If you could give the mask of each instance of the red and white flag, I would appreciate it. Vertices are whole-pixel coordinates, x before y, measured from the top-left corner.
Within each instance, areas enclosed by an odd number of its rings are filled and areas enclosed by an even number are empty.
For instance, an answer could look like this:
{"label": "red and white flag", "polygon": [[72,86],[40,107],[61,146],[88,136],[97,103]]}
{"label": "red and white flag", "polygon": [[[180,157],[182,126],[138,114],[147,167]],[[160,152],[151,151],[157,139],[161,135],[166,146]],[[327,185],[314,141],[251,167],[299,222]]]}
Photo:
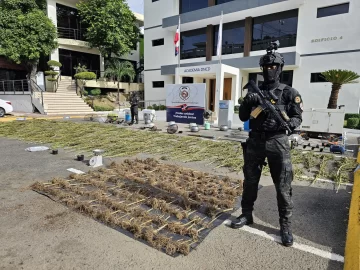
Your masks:
{"label": "red and white flag", "polygon": [[179,18],[179,22],[176,33],[174,38],[175,50],[175,56],[178,56],[180,51],[180,15]]}

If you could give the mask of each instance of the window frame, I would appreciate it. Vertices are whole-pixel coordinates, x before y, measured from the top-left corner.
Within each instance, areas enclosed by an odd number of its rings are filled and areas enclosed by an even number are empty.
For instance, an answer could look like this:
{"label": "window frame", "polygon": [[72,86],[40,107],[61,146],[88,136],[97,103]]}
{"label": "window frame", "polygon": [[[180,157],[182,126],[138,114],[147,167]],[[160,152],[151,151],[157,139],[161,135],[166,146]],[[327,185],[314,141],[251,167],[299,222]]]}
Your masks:
{"label": "window frame", "polygon": [[316,77],[317,79],[322,77],[318,75],[321,75],[321,72],[311,72],[310,75],[310,81],[311,85],[313,83],[327,83],[329,82],[325,80],[325,79],[324,77],[324,81],[317,81],[313,80],[313,76],[317,75],[316,76],[318,77]]}
{"label": "window frame", "polygon": [[[345,3],[341,3],[333,5],[321,7],[318,7],[317,10],[316,18],[319,19],[329,17],[336,16],[344,14],[346,14],[350,13],[350,2],[343,2]],[[322,10],[329,8],[337,7],[342,6],[344,5],[347,5],[348,9],[348,11],[343,13],[339,13],[331,15],[319,16],[319,11]]]}
{"label": "window frame", "polygon": [[[165,86],[165,81],[152,81],[152,84],[153,88],[164,88]],[[163,86],[156,86],[157,83],[159,83]]]}
{"label": "window frame", "polygon": [[[165,41],[164,38],[159,38],[161,39],[156,39],[152,40],[152,47],[156,47],[163,46],[165,45]],[[154,45],[154,42],[160,42],[158,41],[162,41],[162,44],[156,45]]]}

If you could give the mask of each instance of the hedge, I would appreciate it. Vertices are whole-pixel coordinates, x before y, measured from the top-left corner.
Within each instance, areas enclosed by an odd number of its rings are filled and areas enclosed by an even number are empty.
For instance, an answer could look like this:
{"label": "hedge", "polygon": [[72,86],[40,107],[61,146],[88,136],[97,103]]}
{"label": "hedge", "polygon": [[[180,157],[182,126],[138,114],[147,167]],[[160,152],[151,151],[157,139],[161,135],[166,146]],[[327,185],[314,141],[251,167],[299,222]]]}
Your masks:
{"label": "hedge", "polygon": [[62,67],[62,64],[60,62],[53,60],[51,60],[47,62],[48,66],[51,67]]}
{"label": "hedge", "polygon": [[89,94],[93,96],[97,96],[101,95],[101,90],[99,89],[93,89],[87,92],[91,93]]}
{"label": "hedge", "polygon": [[351,118],[360,118],[360,114],[352,114],[349,113],[345,114],[345,120],[347,120]]}
{"label": "hedge", "polygon": [[354,129],[358,127],[359,125],[359,121],[360,119],[358,118],[349,118],[347,121],[347,127],[351,129]]}
{"label": "hedge", "polygon": [[75,74],[74,78],[75,77],[76,79],[85,80],[91,80],[96,79],[96,74],[93,72],[82,72]]}
{"label": "hedge", "polygon": [[45,75],[48,76],[54,76],[60,74],[58,72],[54,71],[45,71]]}
{"label": "hedge", "polygon": [[114,107],[105,105],[94,105],[93,109],[95,110],[93,111],[113,111],[114,109]]}

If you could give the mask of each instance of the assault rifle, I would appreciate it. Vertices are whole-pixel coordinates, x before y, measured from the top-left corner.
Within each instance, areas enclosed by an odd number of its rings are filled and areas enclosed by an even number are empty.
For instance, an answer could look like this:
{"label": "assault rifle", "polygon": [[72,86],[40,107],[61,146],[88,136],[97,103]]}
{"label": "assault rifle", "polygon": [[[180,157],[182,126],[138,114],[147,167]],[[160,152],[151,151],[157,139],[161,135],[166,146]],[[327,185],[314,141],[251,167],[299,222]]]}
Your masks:
{"label": "assault rifle", "polygon": [[263,110],[267,110],[270,111],[280,125],[282,127],[286,129],[291,135],[292,131],[288,124],[284,119],[285,118],[289,119],[286,114],[283,117],[283,112],[275,105],[276,101],[275,102],[275,97],[271,97],[271,99],[266,98],[265,96],[255,83],[255,82],[251,80],[244,88],[245,89],[249,89],[249,92],[253,93],[257,93],[260,97],[262,101],[262,105],[261,106]]}

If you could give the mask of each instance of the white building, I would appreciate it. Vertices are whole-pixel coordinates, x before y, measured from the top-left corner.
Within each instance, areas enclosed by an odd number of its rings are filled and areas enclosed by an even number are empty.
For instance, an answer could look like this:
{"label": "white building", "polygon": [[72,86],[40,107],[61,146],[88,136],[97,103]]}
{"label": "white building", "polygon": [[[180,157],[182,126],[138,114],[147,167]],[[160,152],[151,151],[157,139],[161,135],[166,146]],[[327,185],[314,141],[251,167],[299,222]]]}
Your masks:
{"label": "white building", "polygon": [[[360,73],[360,0],[354,0],[195,0],[146,0],[145,5],[145,100],[165,100],[165,85],[175,83],[193,83],[206,82],[207,86],[206,103],[208,108],[217,111],[219,99],[233,99],[236,105],[238,97],[246,94],[240,89],[251,79],[261,81],[259,60],[271,40],[279,40],[281,44],[279,51],[285,57],[286,65],[282,77],[282,82],[291,85],[301,93],[305,108],[326,108],[331,90],[331,84],[322,81],[318,73],[331,69],[347,69]],[[347,112],[355,113],[359,112],[360,84],[343,85],[337,105],[344,105]],[[222,65],[219,65],[216,48],[219,25],[222,11],[224,23],[222,55]],[[174,37],[179,20],[179,13],[181,21],[181,56],[180,67],[178,67],[178,60],[175,56]]]}
{"label": "white building", "polygon": [[[79,1],[77,0],[47,0],[47,11],[48,17],[52,20],[58,31],[58,40],[59,46],[51,55],[49,59],[59,61],[62,65],[62,76],[73,76],[75,72],[74,68],[79,64],[86,65],[89,70],[96,71],[99,77],[104,70],[104,59],[100,54],[99,50],[95,48],[90,48],[84,38],[84,34],[86,30],[86,26],[81,24],[76,5]],[[132,62],[135,68],[138,66],[141,57],[140,52],[140,43],[138,43],[137,48],[129,54],[120,58]],[[138,28],[143,26],[144,16],[140,14],[134,13],[134,14],[137,19]]]}

